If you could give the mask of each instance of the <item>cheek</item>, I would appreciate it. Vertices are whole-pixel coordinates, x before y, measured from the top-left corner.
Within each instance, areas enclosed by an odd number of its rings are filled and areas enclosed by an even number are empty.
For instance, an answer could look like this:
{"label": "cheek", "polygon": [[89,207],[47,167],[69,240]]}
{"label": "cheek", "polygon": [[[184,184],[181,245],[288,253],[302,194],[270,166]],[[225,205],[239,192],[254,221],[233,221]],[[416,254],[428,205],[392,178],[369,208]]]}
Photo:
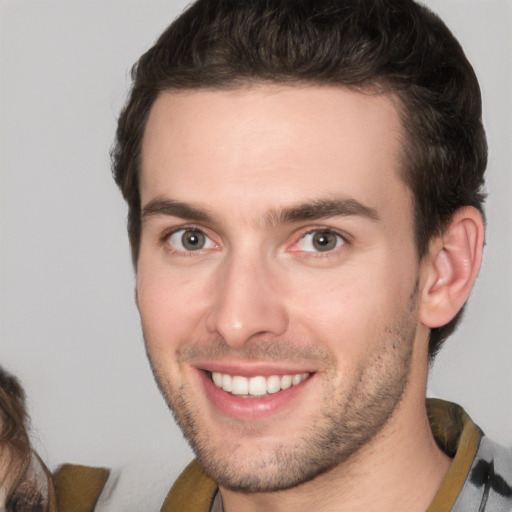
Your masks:
{"label": "cheek", "polygon": [[208,295],[207,284],[200,276],[189,276],[183,273],[172,272],[167,268],[156,265],[139,266],[137,279],[137,302],[148,345],[154,346],[175,344],[194,335],[198,331],[200,324],[199,320],[206,307],[205,299]]}
{"label": "cheek", "polygon": [[317,275],[310,279],[306,278],[294,283],[295,292],[293,301],[289,308],[292,325],[300,325],[305,331],[305,337],[311,341],[328,345],[335,351],[352,351],[355,347],[356,338],[361,337],[361,331],[368,323],[368,319],[372,319],[375,308],[372,303],[373,297],[368,291],[366,285],[354,277],[347,276],[345,272],[332,271],[327,275]]}
{"label": "cheek", "polygon": [[328,345],[331,351],[337,354],[340,365],[357,360],[361,355],[373,351],[373,345],[386,336],[386,332],[400,314],[410,293],[409,284],[401,277],[401,281],[394,278],[395,271],[392,265],[383,264],[377,269],[368,267],[347,269],[332,272],[322,278],[310,279],[306,278],[295,289],[293,306],[290,313],[306,332],[307,338]]}

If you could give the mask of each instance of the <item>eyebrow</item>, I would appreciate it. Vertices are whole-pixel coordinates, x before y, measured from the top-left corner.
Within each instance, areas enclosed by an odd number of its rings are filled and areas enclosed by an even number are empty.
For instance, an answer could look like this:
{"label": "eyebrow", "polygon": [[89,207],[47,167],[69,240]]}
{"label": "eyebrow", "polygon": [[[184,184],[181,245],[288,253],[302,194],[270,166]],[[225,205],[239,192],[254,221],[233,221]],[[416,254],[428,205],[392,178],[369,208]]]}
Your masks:
{"label": "eyebrow", "polygon": [[365,205],[354,199],[329,199],[316,200],[299,204],[269,212],[266,219],[269,224],[273,225],[320,219],[329,217],[342,216],[358,216],[366,218],[373,221],[378,221],[380,217],[376,209]]}
{"label": "eyebrow", "polygon": [[211,221],[213,217],[208,210],[191,204],[161,197],[157,197],[149,202],[142,210],[142,222],[146,221],[150,217],[160,215],[179,217],[180,218],[202,222]]}
{"label": "eyebrow", "polygon": [[[374,221],[381,220],[377,210],[354,199],[333,199],[329,198],[303,202],[292,206],[272,210],[265,215],[264,224],[271,226],[338,216],[358,216]],[[159,197],[150,201],[142,210],[142,221],[145,222],[149,217],[162,215],[171,216],[198,222],[214,222],[214,216],[205,208],[190,203],[182,202],[167,198]]]}

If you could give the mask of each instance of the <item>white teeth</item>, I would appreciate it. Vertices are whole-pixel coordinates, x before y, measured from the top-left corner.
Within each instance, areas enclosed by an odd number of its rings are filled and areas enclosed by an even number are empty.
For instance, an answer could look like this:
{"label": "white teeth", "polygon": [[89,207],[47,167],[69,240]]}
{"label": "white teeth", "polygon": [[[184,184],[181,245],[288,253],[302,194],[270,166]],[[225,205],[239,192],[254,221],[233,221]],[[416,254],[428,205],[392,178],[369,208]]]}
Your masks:
{"label": "white teeth", "polygon": [[232,393],[236,395],[245,395],[249,394],[249,381],[247,378],[240,376],[233,376],[232,381]]}
{"label": "white teeth", "polygon": [[274,375],[267,378],[266,385],[267,391],[270,395],[271,394],[275,393],[281,390],[281,378],[278,376]]}
{"label": "white teeth", "polygon": [[268,377],[258,376],[248,378],[241,376],[233,376],[229,374],[225,374],[218,372],[211,372],[212,380],[217,387],[222,389],[235,395],[240,395],[263,396],[266,394],[272,394],[287,389],[304,381],[310,375],[308,373],[278,376],[274,375]]}
{"label": "white teeth", "polygon": [[266,394],[267,390],[267,386],[265,377],[261,376],[251,378],[248,382],[249,392],[248,394],[256,396],[261,396]]}
{"label": "white teeth", "polygon": [[223,387],[223,378],[222,374],[215,372],[213,373],[212,374],[212,379],[216,386],[219,387]]}
{"label": "white teeth", "polygon": [[293,378],[291,375],[284,375],[281,379],[281,389],[285,390],[292,386],[292,382]]}
{"label": "white teeth", "polygon": [[228,374],[223,374],[222,377],[222,389],[223,389],[228,392],[232,392],[232,376]]}
{"label": "white teeth", "polygon": [[302,378],[302,374],[297,374],[293,376],[292,381],[292,385],[296,385],[300,383]]}

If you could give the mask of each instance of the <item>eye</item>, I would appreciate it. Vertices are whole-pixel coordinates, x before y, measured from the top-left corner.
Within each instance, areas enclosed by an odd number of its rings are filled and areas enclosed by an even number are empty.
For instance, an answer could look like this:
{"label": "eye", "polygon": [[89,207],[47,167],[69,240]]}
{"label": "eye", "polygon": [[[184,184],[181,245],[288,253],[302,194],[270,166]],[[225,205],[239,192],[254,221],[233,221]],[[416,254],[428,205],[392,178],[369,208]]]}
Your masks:
{"label": "eye", "polygon": [[331,251],[343,245],[345,241],[342,236],[331,230],[318,230],[307,233],[301,237],[297,244],[299,249],[300,250],[308,252],[326,252]]}
{"label": "eye", "polygon": [[171,234],[167,239],[168,243],[176,250],[184,252],[197,251],[203,249],[208,249],[214,247],[213,241],[203,232],[198,229],[189,228],[185,229],[181,229]]}

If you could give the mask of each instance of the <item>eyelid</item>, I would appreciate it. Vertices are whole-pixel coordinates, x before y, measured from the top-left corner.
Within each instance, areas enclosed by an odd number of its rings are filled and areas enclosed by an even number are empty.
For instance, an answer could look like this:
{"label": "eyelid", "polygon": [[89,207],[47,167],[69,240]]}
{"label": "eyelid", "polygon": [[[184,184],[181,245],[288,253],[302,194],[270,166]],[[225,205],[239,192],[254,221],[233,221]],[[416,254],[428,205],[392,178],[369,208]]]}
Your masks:
{"label": "eyelid", "polygon": [[[169,252],[181,255],[193,256],[196,253],[201,253],[205,250],[209,250],[218,247],[219,245],[211,235],[208,229],[192,224],[186,224],[172,227],[163,231],[162,235],[160,237],[160,242]],[[211,243],[213,247],[202,248],[194,251],[192,250],[184,250],[177,248],[170,243],[169,240],[172,236],[181,231],[188,231],[202,233]]]}
{"label": "eyelid", "polygon": [[[324,257],[330,254],[337,252],[345,246],[352,245],[351,236],[345,232],[329,226],[321,225],[312,227],[300,228],[293,237],[292,247],[291,252],[298,253],[308,253],[308,256]],[[194,253],[201,253],[204,249],[199,249],[196,251],[181,250],[174,247],[169,243],[169,238],[174,234],[180,231],[196,231],[205,235],[211,242],[214,248],[219,248],[221,244],[217,241],[217,237],[211,234],[210,229],[194,224],[182,224],[164,229],[160,237],[160,241],[161,245],[166,246],[168,251],[179,254],[194,255]],[[298,242],[308,235],[313,234],[319,232],[328,232],[340,237],[343,243],[331,250],[327,251],[306,251],[297,247]],[[208,247],[206,250],[212,249]]]}
{"label": "eyelid", "polygon": [[[336,253],[344,247],[351,245],[351,237],[347,234],[337,229],[323,225],[300,230],[298,234],[294,239],[292,252],[297,253],[305,253],[309,256],[314,257],[325,257],[334,253]],[[332,233],[341,239],[342,243],[338,246],[328,251],[310,251],[304,250],[298,247],[299,242],[309,235],[312,235],[319,232]]]}

